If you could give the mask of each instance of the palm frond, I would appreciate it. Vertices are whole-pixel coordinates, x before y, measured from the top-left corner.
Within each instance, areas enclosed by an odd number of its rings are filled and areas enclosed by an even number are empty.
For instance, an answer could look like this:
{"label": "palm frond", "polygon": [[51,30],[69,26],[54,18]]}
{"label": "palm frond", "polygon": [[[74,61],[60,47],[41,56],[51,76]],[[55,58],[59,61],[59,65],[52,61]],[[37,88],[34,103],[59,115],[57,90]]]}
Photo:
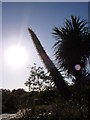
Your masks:
{"label": "palm frond", "polygon": [[59,28],[55,27],[54,30],[55,31],[51,34],[53,34],[57,41],[55,43],[53,47],[54,47],[55,56],[57,61],[58,61],[59,68],[63,68],[63,70],[66,70],[70,75],[74,71],[74,67],[77,63],[81,64],[82,72],[84,68],[85,69],[87,58],[89,58],[90,56],[90,34],[88,34],[88,30],[87,23],[85,20],[80,20],[80,17],[72,16],[71,15],[71,20],[65,19],[65,23],[64,27]]}

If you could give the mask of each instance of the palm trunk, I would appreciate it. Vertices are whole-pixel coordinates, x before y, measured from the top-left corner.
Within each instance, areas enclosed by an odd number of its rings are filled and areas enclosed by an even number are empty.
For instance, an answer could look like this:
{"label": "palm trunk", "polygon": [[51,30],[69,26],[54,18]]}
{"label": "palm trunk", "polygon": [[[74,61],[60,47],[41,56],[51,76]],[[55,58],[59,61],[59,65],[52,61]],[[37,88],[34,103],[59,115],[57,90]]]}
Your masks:
{"label": "palm trunk", "polygon": [[36,49],[40,56],[43,61],[43,62],[50,73],[55,84],[60,94],[66,99],[66,98],[70,98],[71,96],[71,94],[65,82],[66,81],[64,81],[62,76],[53,63],[49,57],[46,53],[39,40],[33,31],[29,28],[28,29],[28,30],[31,36],[33,42],[36,48]]}
{"label": "palm trunk", "polygon": [[88,120],[90,120],[90,89],[89,89],[87,94],[88,100]]}
{"label": "palm trunk", "polygon": [[83,79],[82,75],[81,70],[79,71],[75,71],[75,73],[74,71],[76,80],[75,83],[76,89],[79,91],[77,92],[81,91],[83,83]]}

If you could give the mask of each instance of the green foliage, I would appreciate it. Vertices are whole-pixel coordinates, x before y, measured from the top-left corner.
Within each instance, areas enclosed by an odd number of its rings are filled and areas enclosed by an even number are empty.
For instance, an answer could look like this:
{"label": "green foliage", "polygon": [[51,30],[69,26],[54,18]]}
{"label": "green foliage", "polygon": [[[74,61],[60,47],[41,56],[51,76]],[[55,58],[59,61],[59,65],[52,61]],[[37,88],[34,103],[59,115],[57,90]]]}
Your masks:
{"label": "green foliage", "polygon": [[[68,100],[63,99],[62,96],[61,97],[56,89],[50,90],[47,89],[47,90],[39,92],[37,91],[27,92],[23,91],[22,94],[21,93],[19,97],[20,90],[15,90],[12,91],[12,92],[8,90],[3,90],[3,97],[4,103],[3,101],[3,106],[5,106],[8,111],[3,111],[3,113],[10,112],[8,113],[13,113],[15,112],[15,108],[14,107],[18,108],[19,109],[17,110],[27,108],[32,110],[28,112],[23,116],[24,117],[17,120],[26,120],[30,119],[31,120],[36,117],[36,118],[46,120],[52,120],[56,119],[57,120],[61,119],[61,120],[65,119],[69,119],[72,120],[76,118],[77,119],[87,119],[88,113],[88,102],[87,93],[87,89],[90,89],[90,87],[89,86],[83,89],[83,91],[77,92],[77,91],[73,85],[70,89],[72,92],[74,97],[72,99]],[[13,92],[14,91],[15,94],[13,98]],[[18,99],[17,99],[15,98],[18,96]],[[8,105],[5,104],[7,103],[8,104],[9,102],[9,105]],[[35,102],[35,107],[34,104],[34,100]],[[17,101],[17,100],[18,100],[18,104]],[[12,105],[13,103],[13,106],[10,105]],[[11,95],[12,97],[10,97]],[[33,108],[34,106],[34,110]],[[5,97],[6,96],[8,97]]]}
{"label": "green foliage", "polygon": [[56,103],[57,99],[59,98],[59,94],[57,90],[58,89],[53,88],[55,89],[49,90],[48,89],[42,92],[41,92],[40,96],[42,99],[43,104],[47,105],[50,104]]}
{"label": "green foliage", "polygon": [[35,98],[39,99],[40,97],[39,93],[40,95],[40,93],[36,91],[30,91],[32,92],[27,92],[23,94],[20,98],[19,103],[20,101],[19,105],[19,109],[27,108],[30,109],[32,108],[34,99],[37,99]]}
{"label": "green foliage", "polygon": [[38,92],[43,91],[47,89],[51,88],[55,86],[53,82],[51,76],[50,78],[49,73],[47,73],[42,69],[44,68],[39,66],[38,68],[36,64],[34,64],[30,69],[30,75],[28,79],[25,83],[25,85],[29,87],[29,91],[40,91]]}
{"label": "green foliage", "polygon": [[2,102],[3,100],[2,105],[2,113],[16,113],[18,110],[18,100],[17,96],[13,94],[8,90],[5,89],[5,91],[3,88],[2,93]]}

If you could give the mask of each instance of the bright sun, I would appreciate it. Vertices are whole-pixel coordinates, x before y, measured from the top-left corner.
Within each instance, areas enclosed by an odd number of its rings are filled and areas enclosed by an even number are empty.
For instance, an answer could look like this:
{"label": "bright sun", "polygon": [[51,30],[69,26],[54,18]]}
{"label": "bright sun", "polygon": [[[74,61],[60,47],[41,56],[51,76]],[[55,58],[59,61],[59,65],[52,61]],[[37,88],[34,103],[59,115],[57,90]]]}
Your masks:
{"label": "bright sun", "polygon": [[12,67],[17,68],[23,67],[26,63],[27,61],[27,56],[28,58],[27,53],[24,47],[19,45],[15,45],[10,47],[6,50],[5,57],[6,63]]}

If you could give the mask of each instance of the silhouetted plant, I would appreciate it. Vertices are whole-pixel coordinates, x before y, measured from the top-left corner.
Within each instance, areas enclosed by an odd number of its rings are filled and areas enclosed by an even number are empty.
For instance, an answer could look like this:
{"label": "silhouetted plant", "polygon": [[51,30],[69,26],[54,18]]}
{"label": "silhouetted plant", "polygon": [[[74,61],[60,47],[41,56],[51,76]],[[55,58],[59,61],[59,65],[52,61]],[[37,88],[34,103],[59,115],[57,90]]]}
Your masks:
{"label": "silhouetted plant", "polygon": [[26,87],[27,85],[29,89],[29,91],[40,91],[38,92],[43,91],[47,89],[52,89],[55,85],[53,81],[52,80],[51,75],[50,77],[49,73],[45,72],[43,69],[43,67],[38,66],[40,67],[38,67],[34,62],[34,64],[30,69],[30,74],[28,79],[25,83]]}
{"label": "silhouetted plant", "polygon": [[[67,86],[61,74],[55,66],[51,60],[48,56],[41,44],[39,40],[33,31],[29,28],[28,30],[31,36],[33,42],[36,48],[36,49],[40,56],[43,61],[43,62],[50,73],[55,84],[61,95],[65,98],[67,98],[73,96],[73,100],[75,96],[73,95],[77,94],[77,97],[81,92],[81,90],[86,89],[87,84],[90,85],[89,82],[90,76],[87,65],[87,62],[90,67],[90,32],[89,34],[88,29],[87,22],[84,20],[80,20],[80,17],[72,16],[71,15],[71,20],[66,19],[64,27],[59,28],[55,27],[54,30],[53,35],[54,35],[56,39],[56,43],[54,45],[56,59],[58,62],[58,68],[64,72],[65,72],[65,75],[71,78],[74,78],[74,82],[78,92],[71,94],[69,90],[69,86]],[[90,91],[88,86],[87,91],[88,103],[89,111],[90,113]],[[85,99],[85,98],[86,97],[82,98]],[[74,88],[75,90],[75,87]],[[89,116],[88,117],[89,119]]]}
{"label": "silhouetted plant", "polygon": [[61,95],[65,98],[70,98],[71,96],[71,94],[62,76],[51,60],[47,54],[46,53],[39,40],[33,31],[29,28],[28,29],[28,30],[31,36],[33,42],[36,48],[36,49],[40,56],[43,61],[43,62],[45,65],[47,69],[50,73],[50,75],[51,75],[54,82]]}
{"label": "silhouetted plant", "polygon": [[87,22],[84,20],[80,20],[80,17],[72,16],[71,15],[71,20],[65,19],[65,23],[64,27],[59,28],[55,27],[54,30],[53,34],[56,39],[56,41],[54,45],[54,47],[56,59],[58,61],[58,65],[59,69],[61,69],[66,72],[66,75],[70,77],[73,76],[75,77],[75,81],[74,81],[80,88],[80,83],[81,85],[84,81],[85,83],[85,77],[87,74],[87,67],[86,69],[87,61],[89,64],[90,50],[90,34],[88,33],[88,29]]}
{"label": "silhouetted plant", "polygon": [[[87,22],[84,20],[80,20],[80,17],[72,16],[71,15],[71,20],[65,19],[65,23],[64,27],[59,28],[55,27],[54,30],[53,34],[56,39],[56,44],[55,42],[54,47],[56,59],[58,61],[58,65],[59,69],[62,69],[66,74],[66,76],[70,77],[74,76],[74,82],[77,89],[80,95],[81,91],[81,90],[85,89],[85,88],[88,84],[90,87],[90,74],[88,69],[89,69],[90,63],[90,34],[88,30]],[[87,91],[88,103],[88,110],[90,114],[90,91],[88,87]],[[81,102],[80,100],[79,103]],[[87,66],[88,63],[88,67]],[[89,117],[90,119],[90,116]]]}

